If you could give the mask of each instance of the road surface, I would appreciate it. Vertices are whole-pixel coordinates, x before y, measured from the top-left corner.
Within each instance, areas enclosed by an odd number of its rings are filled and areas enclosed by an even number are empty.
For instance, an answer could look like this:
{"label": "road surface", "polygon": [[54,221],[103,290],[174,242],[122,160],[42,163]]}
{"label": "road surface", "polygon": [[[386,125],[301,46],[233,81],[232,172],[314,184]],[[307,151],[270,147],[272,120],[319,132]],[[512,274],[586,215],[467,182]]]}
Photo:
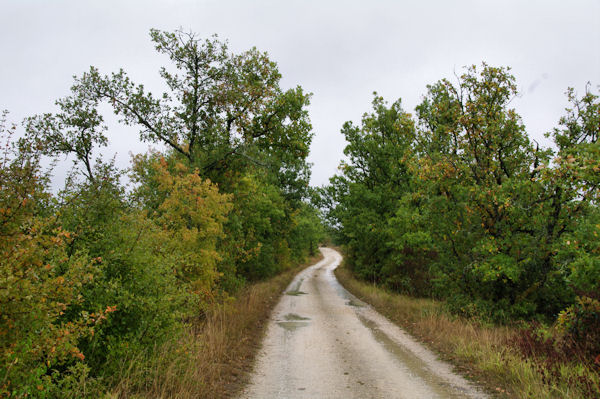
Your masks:
{"label": "road surface", "polygon": [[483,398],[487,396],[466,380],[453,372],[450,366],[438,360],[436,356],[367,305],[354,297],[338,283],[333,273],[343,257],[337,252],[328,248],[322,248],[324,259],[297,275],[274,310],[250,383],[242,393],[241,398],[263,399],[306,398],[322,399],[362,398]]}

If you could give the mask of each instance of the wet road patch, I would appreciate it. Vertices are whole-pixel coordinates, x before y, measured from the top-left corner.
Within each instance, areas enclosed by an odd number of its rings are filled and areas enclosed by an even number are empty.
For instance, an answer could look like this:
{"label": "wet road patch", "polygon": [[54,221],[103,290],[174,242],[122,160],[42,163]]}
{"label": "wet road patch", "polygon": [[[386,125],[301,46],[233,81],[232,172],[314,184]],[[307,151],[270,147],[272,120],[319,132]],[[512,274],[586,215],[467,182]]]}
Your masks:
{"label": "wet road patch", "polygon": [[286,321],[278,321],[276,322],[279,326],[288,331],[294,331],[300,328],[308,326],[310,323],[306,320],[310,320],[310,318],[304,317],[294,313],[289,313],[283,316]]}
{"label": "wet road patch", "polygon": [[287,295],[294,296],[304,295],[308,293],[301,291],[300,292],[300,287],[304,280],[304,278],[300,278],[299,280],[292,289],[284,293]]}
{"label": "wet road patch", "polygon": [[307,293],[302,291],[296,290],[292,290],[294,291],[288,291],[287,290],[286,295],[293,296],[306,295]]}
{"label": "wet road patch", "polygon": [[300,328],[308,326],[310,324],[309,322],[297,321],[281,321],[276,323],[286,331],[295,331]]}
{"label": "wet road patch", "polygon": [[346,302],[346,305],[356,307],[364,307],[364,304],[356,300],[352,299],[351,299]]}
{"label": "wet road patch", "polygon": [[288,321],[295,321],[310,320],[310,318],[304,317],[301,316],[294,313],[289,313],[284,316],[284,318]]}

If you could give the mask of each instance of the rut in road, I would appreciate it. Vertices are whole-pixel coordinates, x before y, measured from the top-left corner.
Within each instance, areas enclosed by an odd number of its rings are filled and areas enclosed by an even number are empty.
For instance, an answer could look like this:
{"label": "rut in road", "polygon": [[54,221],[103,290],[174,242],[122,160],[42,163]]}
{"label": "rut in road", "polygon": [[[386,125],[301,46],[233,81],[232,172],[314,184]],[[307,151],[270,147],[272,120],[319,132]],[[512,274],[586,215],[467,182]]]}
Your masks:
{"label": "rut in road", "polygon": [[438,360],[434,354],[415,341],[402,330],[345,290],[336,280],[333,271],[341,262],[342,256],[333,249],[321,248],[324,259],[298,274],[275,309],[268,327],[266,336],[249,385],[242,393],[241,398],[265,399],[270,398],[450,398],[483,398],[487,397],[482,391],[451,370],[450,366]]}

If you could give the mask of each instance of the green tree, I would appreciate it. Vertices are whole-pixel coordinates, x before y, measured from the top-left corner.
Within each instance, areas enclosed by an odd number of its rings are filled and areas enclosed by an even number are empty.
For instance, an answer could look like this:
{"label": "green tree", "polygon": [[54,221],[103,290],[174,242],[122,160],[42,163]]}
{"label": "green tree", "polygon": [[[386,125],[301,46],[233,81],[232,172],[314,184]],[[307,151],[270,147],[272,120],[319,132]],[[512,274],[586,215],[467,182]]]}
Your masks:
{"label": "green tree", "polygon": [[74,89],[81,97],[107,101],[126,124],[139,126],[141,140],[164,144],[170,149],[187,160],[190,166],[198,169],[200,175],[220,183],[224,172],[234,170],[238,171],[249,166],[259,166],[271,169],[279,177],[279,183],[291,193],[302,196],[305,188],[296,181],[307,183],[307,168],[305,163],[312,134],[306,107],[309,102],[309,95],[304,94],[300,87],[284,91],[278,86],[281,76],[274,62],[254,48],[240,54],[228,54],[226,43],[213,38],[202,41],[191,33],[150,30],[157,52],[167,55],[172,63],[172,68],[161,68],[160,73],[169,90],[160,96],[154,96],[141,85],[134,84],[123,70],[108,76],[101,76],[98,70],[93,68],[76,81]]}
{"label": "green tree", "polygon": [[395,212],[396,204],[410,189],[412,176],[408,168],[415,136],[415,127],[411,116],[402,109],[400,101],[396,101],[389,108],[382,98],[375,95],[372,113],[363,115],[360,127],[348,122],[343,125],[342,132],[349,143],[344,151],[349,160],[340,166],[342,174],[331,179],[331,186],[322,192],[324,201],[336,207],[329,210],[328,215],[331,224],[339,228],[338,233],[347,247],[350,265],[360,276],[375,281],[385,282],[395,266],[393,262],[389,242],[391,238],[388,220]]}
{"label": "green tree", "polygon": [[[180,161],[200,176],[218,185],[221,192],[234,194],[234,203],[248,208],[243,210],[236,205],[225,228],[228,240],[245,242],[239,255],[225,257],[222,262],[235,262],[231,265],[221,264],[220,268],[230,274],[241,273],[243,277],[256,278],[280,270],[276,267],[267,266],[268,273],[250,271],[247,265],[237,264],[249,254],[265,259],[280,259],[283,265],[289,263],[289,236],[294,212],[301,207],[308,194],[309,166],[306,161],[312,134],[307,109],[310,97],[299,87],[283,91],[279,85],[281,76],[276,65],[266,54],[254,49],[238,54],[228,54],[227,45],[214,37],[203,41],[191,33],[151,30],[151,37],[158,52],[167,56],[171,62],[171,67],[161,68],[160,74],[169,90],[157,97],[140,85],[133,83],[124,70],[103,77],[95,67],[76,80],[73,87],[74,97],[85,99],[91,103],[106,101],[125,124],[140,126],[140,139],[163,144],[169,149],[166,158],[171,167]],[[251,204],[236,195],[247,195],[239,189],[247,183],[247,178],[266,188],[264,194],[275,207],[273,211],[261,204],[261,197],[252,198]],[[258,251],[250,238],[260,230],[253,221],[265,221],[272,226],[263,230]],[[157,187],[146,186],[145,197],[159,194]],[[223,242],[223,251],[229,253],[236,244]],[[160,203],[160,194],[151,205],[156,208]]]}
{"label": "green tree", "polygon": [[[73,86],[71,95],[55,102],[61,111],[54,114],[48,113],[27,118],[26,123],[27,134],[31,139],[40,141],[38,145],[45,155],[56,157],[61,154],[75,156],[74,164],[81,167],[81,172],[91,183],[96,183],[96,178],[94,172],[94,153],[95,147],[103,147],[109,143],[105,133],[107,129],[103,122],[103,117],[97,112],[98,100],[84,95]],[[101,163],[100,158],[96,161]]]}
{"label": "green tree", "polygon": [[349,143],[345,150],[349,160],[341,165],[341,171],[321,193],[323,203],[329,206],[328,219],[349,251],[349,262],[359,276],[383,283],[399,291],[444,297],[456,311],[502,320],[536,317],[555,318],[560,311],[575,301],[575,291],[597,288],[596,225],[598,194],[598,97],[588,91],[580,99],[569,89],[568,96],[573,105],[560,121],[562,127],[550,133],[559,147],[555,158],[551,149],[543,149],[531,142],[517,112],[509,106],[517,93],[515,81],[508,68],[496,68],[483,64],[482,68],[468,67],[455,83],[444,79],[430,86],[421,104],[417,105],[417,122],[408,114],[398,112],[395,105],[387,110],[376,98],[374,114],[365,115],[361,129],[345,123],[343,131]]}
{"label": "green tree", "polygon": [[[499,310],[495,317],[501,317],[506,310],[526,315],[536,312],[538,290],[529,288],[544,281],[551,270],[542,266],[550,245],[541,251],[537,242],[544,234],[547,207],[533,206],[539,201],[545,204],[544,187],[535,181],[540,165],[549,159],[549,151],[543,151],[531,144],[519,116],[509,105],[517,93],[514,78],[507,69],[490,67],[484,64],[481,70],[470,66],[455,85],[445,79],[428,87],[428,94],[417,109],[420,122],[419,145],[420,158],[419,175],[423,191],[429,204],[427,230],[433,233],[438,249],[448,265],[439,265],[444,275],[450,279],[441,279],[442,285],[455,285],[459,295],[465,294],[472,300],[481,301],[481,311]],[[560,307],[561,298],[554,301]]]}

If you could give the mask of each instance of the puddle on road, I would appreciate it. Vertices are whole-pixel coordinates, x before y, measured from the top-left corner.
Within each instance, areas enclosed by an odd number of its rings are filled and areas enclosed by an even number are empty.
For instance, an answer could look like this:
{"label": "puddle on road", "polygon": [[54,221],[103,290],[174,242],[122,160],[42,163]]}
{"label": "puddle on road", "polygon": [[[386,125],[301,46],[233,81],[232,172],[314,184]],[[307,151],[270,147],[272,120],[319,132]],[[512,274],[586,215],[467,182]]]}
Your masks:
{"label": "puddle on road", "polygon": [[292,291],[288,291],[287,290],[286,295],[292,296],[296,296],[305,295],[308,293],[302,291],[294,290]]}
{"label": "puddle on road", "polygon": [[360,308],[366,306],[366,303],[362,301],[357,298],[352,294],[345,289],[337,280],[333,280],[332,282],[337,294],[342,298],[346,300],[345,305]]}
{"label": "puddle on road", "polygon": [[364,304],[361,302],[355,299],[351,299],[345,303],[347,304],[345,305],[356,307],[364,307]]}
{"label": "puddle on road", "polygon": [[308,293],[301,291],[300,292],[300,287],[304,280],[304,278],[300,278],[298,282],[296,283],[292,289],[285,292],[286,295],[293,296],[305,295]]}
{"label": "puddle on road", "polygon": [[284,318],[288,321],[297,321],[306,320],[310,320],[310,318],[304,317],[301,316],[294,313],[289,313],[284,316]]}
{"label": "puddle on road", "polygon": [[278,325],[287,331],[291,331],[291,332],[295,331],[300,328],[308,326],[310,324],[309,322],[297,321],[281,321],[276,323],[278,324]]}
{"label": "puddle on road", "polygon": [[306,321],[311,319],[310,318],[301,316],[297,314],[293,313],[289,313],[283,316],[286,321],[277,321],[276,323],[281,327],[287,331],[294,331],[300,328],[308,326],[310,323]]}
{"label": "puddle on road", "polygon": [[426,363],[411,352],[395,342],[379,329],[376,323],[362,316],[358,315],[360,322],[370,330],[376,340],[406,368],[409,373],[421,380],[441,398],[465,398],[465,393],[462,389],[451,384],[436,375],[427,367]]}

